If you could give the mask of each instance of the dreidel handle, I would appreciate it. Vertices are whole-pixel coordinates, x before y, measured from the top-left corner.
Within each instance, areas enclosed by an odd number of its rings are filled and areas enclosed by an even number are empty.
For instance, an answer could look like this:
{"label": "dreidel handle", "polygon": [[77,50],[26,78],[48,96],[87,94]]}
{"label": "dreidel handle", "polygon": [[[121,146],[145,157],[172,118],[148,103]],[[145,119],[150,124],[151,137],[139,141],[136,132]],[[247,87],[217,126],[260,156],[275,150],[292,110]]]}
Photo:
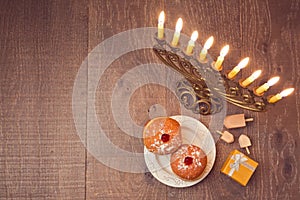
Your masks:
{"label": "dreidel handle", "polygon": [[222,132],[217,130],[216,132],[221,135],[224,134]]}
{"label": "dreidel handle", "polygon": [[252,118],[247,118],[246,117],[245,122],[251,122],[255,120]]}
{"label": "dreidel handle", "polygon": [[250,152],[248,147],[245,148],[247,153],[250,154]]}

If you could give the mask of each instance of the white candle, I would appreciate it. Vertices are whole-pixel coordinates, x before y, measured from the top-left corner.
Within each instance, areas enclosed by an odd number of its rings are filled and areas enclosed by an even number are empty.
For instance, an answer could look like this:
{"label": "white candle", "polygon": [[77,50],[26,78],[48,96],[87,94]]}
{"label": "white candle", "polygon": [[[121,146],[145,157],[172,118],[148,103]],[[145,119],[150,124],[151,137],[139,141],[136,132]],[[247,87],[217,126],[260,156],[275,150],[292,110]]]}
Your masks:
{"label": "white candle", "polygon": [[212,35],[211,38],[210,36],[206,42],[205,42],[204,46],[201,51],[200,54],[200,60],[203,61],[207,58],[206,57],[208,49],[210,49],[213,43],[214,39],[214,38]]}
{"label": "white candle", "polygon": [[164,37],[164,27],[165,15],[164,11],[161,11],[160,16],[159,14],[158,25],[158,38],[161,39]]}
{"label": "white candle", "polygon": [[224,58],[227,54],[229,50],[229,45],[224,46],[221,50],[220,55],[217,59],[217,60],[214,65],[215,69],[218,71],[222,70],[222,64],[224,60]]}
{"label": "white candle", "polygon": [[276,76],[277,77],[274,77],[268,80],[267,83],[265,83],[257,88],[255,91],[256,93],[260,95],[264,93],[266,91],[272,86],[274,85],[279,81],[280,77]]}
{"label": "white candle", "polygon": [[243,81],[241,82],[241,86],[244,87],[246,87],[256,80],[260,75],[262,71],[263,70],[258,70],[256,71],[250,76]]}
{"label": "white candle", "polygon": [[182,29],[183,25],[182,17],[181,19],[180,17],[177,21],[174,36],[173,34],[173,39],[171,43],[173,47],[174,46],[177,46],[180,36],[180,33]]}
{"label": "white candle", "polygon": [[198,31],[194,31],[191,36],[191,38],[189,42],[188,41],[188,45],[186,51],[186,52],[188,55],[192,54],[194,46],[195,46],[195,41],[197,40],[198,36]]}
{"label": "white candle", "polygon": [[279,93],[271,97],[268,101],[270,103],[274,103],[282,99],[282,98],[287,96],[291,94],[292,92],[293,94],[294,88],[289,88],[287,89],[286,89]]}
{"label": "white candle", "polygon": [[249,57],[245,57],[247,58],[242,59],[237,66],[232,69],[228,74],[228,78],[231,79],[233,79],[241,69],[246,67],[249,62]]}

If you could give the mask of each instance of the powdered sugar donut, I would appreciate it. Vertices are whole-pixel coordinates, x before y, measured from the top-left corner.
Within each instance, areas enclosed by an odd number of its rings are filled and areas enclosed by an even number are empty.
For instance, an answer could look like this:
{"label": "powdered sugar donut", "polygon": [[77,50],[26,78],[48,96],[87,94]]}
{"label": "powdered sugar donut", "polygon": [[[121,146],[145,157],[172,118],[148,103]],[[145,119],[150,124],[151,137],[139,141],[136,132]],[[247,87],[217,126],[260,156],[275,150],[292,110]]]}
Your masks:
{"label": "powdered sugar donut", "polygon": [[163,155],[165,154],[169,154],[176,151],[178,147],[182,144],[182,141],[180,131],[180,123],[175,120],[171,118],[167,117],[157,117],[159,118],[155,118],[148,122],[144,128],[143,135],[144,140],[144,144],[149,151],[154,153]]}
{"label": "powdered sugar donut", "polygon": [[174,173],[180,177],[184,179],[191,180],[193,180],[200,176],[204,170],[207,164],[207,156],[203,150],[200,147],[193,145],[184,144],[175,152],[171,155],[171,167]]}

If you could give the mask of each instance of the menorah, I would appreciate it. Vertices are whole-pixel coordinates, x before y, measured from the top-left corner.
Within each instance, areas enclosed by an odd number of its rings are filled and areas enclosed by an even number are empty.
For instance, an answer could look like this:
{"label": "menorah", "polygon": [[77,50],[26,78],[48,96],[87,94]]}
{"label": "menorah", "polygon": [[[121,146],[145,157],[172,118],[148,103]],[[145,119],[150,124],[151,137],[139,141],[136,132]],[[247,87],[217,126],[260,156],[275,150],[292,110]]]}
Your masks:
{"label": "menorah", "polygon": [[220,55],[215,62],[206,58],[207,52],[213,42],[213,37],[209,38],[204,45],[198,58],[193,55],[193,49],[198,36],[198,32],[194,31],[185,51],[178,45],[180,37],[180,32],[182,28],[182,18],[178,19],[172,41],[169,43],[165,37],[163,28],[164,18],[163,11],[160,15],[158,23],[158,32],[153,36],[157,42],[154,46],[153,49],[158,58],[165,64],[183,75],[185,79],[177,83],[176,94],[183,105],[188,109],[193,111],[194,113],[206,115],[216,113],[221,111],[223,107],[223,103],[227,102],[244,109],[259,112],[266,111],[268,106],[291,94],[295,88],[288,88],[277,94],[266,97],[264,96],[265,92],[273,85],[278,82],[279,77],[272,77],[267,83],[249,90],[248,86],[258,78],[262,70],[255,71],[252,75],[245,79],[241,79],[237,81],[234,79],[238,72],[248,64],[249,58],[243,59],[238,65],[228,72],[222,74],[222,63],[229,49],[228,45],[222,48]]}

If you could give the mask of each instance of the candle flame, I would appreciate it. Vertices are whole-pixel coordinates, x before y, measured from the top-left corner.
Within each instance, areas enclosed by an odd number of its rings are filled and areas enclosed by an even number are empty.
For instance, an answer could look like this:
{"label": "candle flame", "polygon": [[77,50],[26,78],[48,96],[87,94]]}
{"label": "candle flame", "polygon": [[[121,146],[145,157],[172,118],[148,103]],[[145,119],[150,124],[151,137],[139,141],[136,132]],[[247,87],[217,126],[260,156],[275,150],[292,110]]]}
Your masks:
{"label": "candle flame", "polygon": [[275,76],[277,77],[274,77],[270,79],[269,79],[267,83],[269,87],[273,86],[274,85],[279,81],[280,77],[279,76]]}
{"label": "candle flame", "polygon": [[191,40],[195,42],[197,40],[198,36],[198,31],[194,31],[191,36]]}
{"label": "candle flame", "polygon": [[182,18],[179,18],[177,21],[175,30],[177,31],[175,32],[180,32],[181,31],[183,26],[183,22]]}
{"label": "candle flame", "polygon": [[291,94],[292,92],[293,94],[294,88],[289,88],[287,89],[286,89],[281,92],[280,91],[280,96],[285,97]]}
{"label": "candle flame", "polygon": [[261,75],[262,71],[263,70],[259,70],[255,71],[251,76],[253,80],[254,79],[255,80],[256,79]]}
{"label": "candle flame", "polygon": [[164,23],[165,19],[165,15],[164,11],[161,11],[160,13],[158,22],[160,23]]}
{"label": "candle flame", "polygon": [[220,56],[225,57],[227,54],[229,50],[229,45],[224,46],[221,50],[220,55]]}
{"label": "candle flame", "polygon": [[212,35],[211,38],[210,36],[206,42],[205,41],[204,47],[206,50],[210,49],[214,41],[214,37]]}
{"label": "candle flame", "polygon": [[237,66],[239,69],[245,68],[249,62],[249,57],[245,57],[247,58],[242,59]]}

